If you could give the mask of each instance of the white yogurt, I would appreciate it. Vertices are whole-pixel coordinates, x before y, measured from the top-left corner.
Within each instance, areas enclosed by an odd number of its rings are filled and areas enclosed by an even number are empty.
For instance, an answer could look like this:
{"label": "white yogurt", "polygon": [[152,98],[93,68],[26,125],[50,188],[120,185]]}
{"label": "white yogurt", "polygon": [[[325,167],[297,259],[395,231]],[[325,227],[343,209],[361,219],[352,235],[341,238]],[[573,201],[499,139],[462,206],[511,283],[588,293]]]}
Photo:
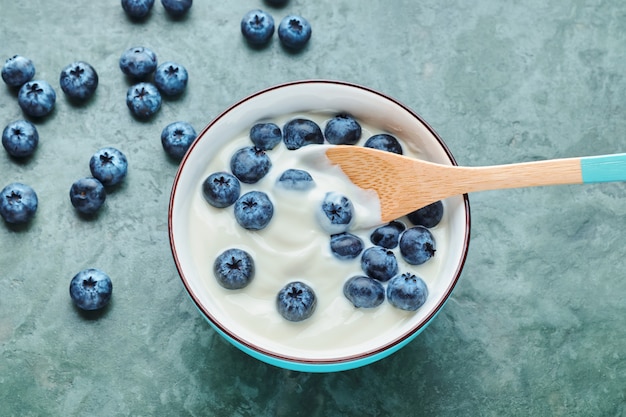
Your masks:
{"label": "white yogurt", "polygon": [[[205,277],[206,289],[214,295],[212,308],[229,318],[228,327],[245,340],[261,341],[265,348],[287,355],[302,356],[303,352],[313,358],[335,358],[353,353],[359,344],[364,352],[368,346],[380,346],[418,313],[399,310],[385,301],[381,306],[371,309],[356,309],[343,295],[343,282],[355,275],[364,275],[360,265],[360,256],[352,260],[339,260],[330,251],[330,237],[317,223],[315,213],[327,191],[337,191],[349,197],[355,208],[354,223],[350,232],[362,238],[366,247],[372,246],[369,237],[373,225],[379,224],[380,214],[377,197],[353,185],[339,168],[323,158],[324,145],[310,145],[291,152],[282,143],[267,153],[273,162],[270,172],[256,184],[241,184],[241,194],[254,190],[266,191],[274,205],[274,216],[266,228],[259,231],[244,230],[236,221],[231,207],[221,209],[210,206],[202,196],[202,183],[207,176],[216,171],[229,171],[230,158],[236,150],[252,144],[246,130],[217,152],[206,167],[205,174],[197,180],[197,190],[189,208],[188,225],[194,263]],[[241,290],[226,290],[219,285],[213,275],[213,262],[218,254],[231,246],[246,250],[254,258],[256,273],[251,283]],[[309,319],[296,323],[285,320],[276,310],[276,295],[283,286],[294,280],[304,281],[314,289],[318,300],[316,311]],[[429,300],[439,299],[441,295],[433,292],[437,278],[440,274],[450,232],[445,209],[443,221],[431,230],[437,242],[437,253],[423,265],[413,266],[403,260],[398,248],[394,249],[401,272],[412,272],[424,279],[430,290]],[[308,191],[284,190],[274,184],[285,170],[290,168],[306,169],[312,176],[317,186]],[[298,117],[315,120],[323,130],[331,114],[290,114],[270,121],[282,127],[286,121]],[[370,136],[382,132],[360,121],[362,129],[361,146]],[[398,137],[407,156],[420,158],[420,152],[411,148]],[[401,219],[408,228],[412,226],[407,219]]]}

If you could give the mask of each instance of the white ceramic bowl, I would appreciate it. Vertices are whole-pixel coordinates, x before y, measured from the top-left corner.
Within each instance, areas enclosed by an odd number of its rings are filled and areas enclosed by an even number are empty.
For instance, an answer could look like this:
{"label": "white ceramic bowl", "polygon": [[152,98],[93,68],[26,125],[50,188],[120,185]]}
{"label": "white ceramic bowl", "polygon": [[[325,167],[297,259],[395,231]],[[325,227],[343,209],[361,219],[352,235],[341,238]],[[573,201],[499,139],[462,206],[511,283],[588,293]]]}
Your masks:
{"label": "white ceramic bowl", "polygon": [[[430,161],[451,165],[456,164],[451,153],[443,141],[415,112],[392,98],[366,87],[338,81],[308,80],[287,83],[265,89],[241,100],[216,117],[199,135],[182,161],[174,181],[169,208],[169,233],[172,252],[181,279],[192,300],[213,328],[235,346],[259,360],[287,369],[310,372],[333,372],[359,367],[384,358],[404,346],[419,334],[434,318],[443,307],[459,279],[467,254],[470,231],[470,212],[467,195],[444,200],[445,209],[443,235],[438,243],[436,276],[429,279],[429,296],[426,304],[417,311],[404,316],[398,324],[359,339],[352,344],[349,336],[337,337],[337,333],[319,333],[320,347],[311,348],[272,337],[272,329],[258,330],[250,327],[243,314],[235,314],[224,306],[224,299],[232,295],[217,285],[209,267],[199,265],[197,241],[191,237],[201,225],[192,224],[191,208],[201,192],[200,186],[207,173],[207,167],[219,150],[259,121],[278,118],[287,114],[314,112],[347,112],[360,121],[388,133],[395,135]],[[367,320],[373,320],[376,315],[367,316],[368,312],[360,312],[359,328],[367,328]],[[298,327],[293,339],[306,332],[306,327]],[[263,271],[257,271],[254,281],[263,281]],[[294,326],[306,326],[306,320]],[[215,254],[206,253],[210,260]],[[220,235],[210,237],[219,240]],[[350,334],[349,330],[340,334]]]}

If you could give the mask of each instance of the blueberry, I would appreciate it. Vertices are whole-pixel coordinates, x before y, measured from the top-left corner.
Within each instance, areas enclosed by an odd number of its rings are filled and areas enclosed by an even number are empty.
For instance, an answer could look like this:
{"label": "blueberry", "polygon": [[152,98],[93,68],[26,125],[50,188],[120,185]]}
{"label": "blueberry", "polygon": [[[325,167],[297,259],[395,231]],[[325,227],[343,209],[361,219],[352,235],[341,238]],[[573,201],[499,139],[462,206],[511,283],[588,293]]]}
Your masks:
{"label": "blueberry", "polygon": [[346,232],[342,233],[334,234],[330,236],[330,248],[333,255],[338,258],[344,260],[353,259],[359,256],[362,252],[364,248],[364,243],[361,238],[353,234]]}
{"label": "blueberry", "polygon": [[225,288],[231,290],[244,288],[250,283],[254,276],[255,272],[255,266],[253,258],[246,251],[235,248],[224,250],[214,261],[213,269],[215,277],[220,285]]}
{"label": "blueberry", "polygon": [[89,163],[89,167],[92,175],[102,183],[106,187],[112,186],[121,182],[127,176],[128,162],[126,156],[120,151],[113,147],[105,147],[100,149],[91,156]]}
{"label": "blueberry", "polygon": [[428,289],[426,283],[419,277],[411,273],[403,273],[395,276],[388,282],[386,294],[389,302],[395,307],[403,310],[414,311],[420,308],[425,302],[428,296]]}
{"label": "blueberry", "polygon": [[232,174],[225,172],[216,172],[211,174],[203,181],[202,188],[203,195],[206,201],[211,205],[218,208],[225,208],[235,203],[239,197],[241,189],[239,180]]}
{"label": "blueberry", "polygon": [[94,268],[90,268],[81,271],[72,278],[69,289],[70,296],[76,306],[83,310],[97,310],[106,306],[110,301],[112,294],[112,282],[109,276],[101,270]]}
{"label": "blueberry", "polygon": [[69,194],[71,203],[75,208],[78,211],[84,214],[92,214],[98,211],[104,203],[106,199],[106,192],[104,186],[98,179],[92,177],[80,178],[72,184]]}
{"label": "blueberry", "polygon": [[154,72],[157,67],[157,57],[155,52],[149,48],[142,46],[130,48],[123,52],[119,60],[119,66],[123,73],[130,77],[138,80],[143,79]]}
{"label": "blueberry", "polygon": [[148,15],[154,4],[154,0],[121,0],[121,4],[123,9],[128,16],[134,19],[143,19]]}
{"label": "blueberry", "polygon": [[186,88],[188,81],[188,72],[183,66],[174,62],[168,61],[159,65],[156,69],[154,77],[154,83],[162,94],[170,97],[180,95]]}
{"label": "blueberry", "polygon": [[372,136],[365,142],[364,146],[370,148],[381,150],[398,154],[402,155],[403,151],[401,146],[398,140],[393,136],[389,134],[377,134]]}
{"label": "blueberry", "polygon": [[50,84],[43,80],[33,80],[23,84],[18,93],[18,103],[23,112],[28,116],[37,117],[42,117],[48,115],[52,110],[56,101],[56,93]]}
{"label": "blueberry", "polygon": [[169,13],[172,17],[181,17],[188,12],[192,5],[192,0],[161,0],[162,5],[168,14]]}
{"label": "blueberry", "polygon": [[277,7],[281,7],[287,4],[289,0],[265,0],[266,3],[272,6]]}
{"label": "blueberry", "polygon": [[273,216],[274,209],[273,205],[268,196],[264,192],[258,191],[251,191],[238,198],[234,205],[234,214],[239,225],[248,230],[260,230],[266,227]]}
{"label": "blueberry", "polygon": [[366,275],[372,278],[383,282],[387,281],[398,273],[398,264],[394,252],[378,246],[373,246],[364,251],[361,258],[361,266]]}
{"label": "blueberry", "polygon": [[391,249],[395,248],[398,244],[400,235],[405,229],[405,225],[398,221],[393,221],[389,223],[381,226],[375,229],[370,235],[370,241],[375,245],[380,246],[387,249]]}
{"label": "blueberry", "polygon": [[294,150],[310,144],[323,144],[324,140],[323,134],[320,127],[314,122],[308,119],[296,118],[286,123],[283,128],[283,140],[288,150]]}
{"label": "blueberry", "polygon": [[353,206],[351,201],[343,194],[336,192],[327,192],[317,211],[317,219],[323,229],[330,234],[335,234],[344,232],[348,230],[352,222],[353,216]]}
{"label": "blueberry", "polygon": [[264,150],[252,146],[239,149],[235,152],[231,158],[230,163],[230,167],[233,174],[243,183],[252,184],[257,182],[268,173],[272,165],[270,158]]}
{"label": "blueberry", "polygon": [[38,205],[38,199],[34,190],[29,186],[18,182],[14,182],[4,187],[0,193],[0,214],[7,223],[16,224],[28,223],[35,215]]}
{"label": "blueberry", "polygon": [[293,50],[301,50],[308,42],[312,33],[311,25],[307,20],[302,17],[294,15],[288,15],[281,20],[277,31],[279,39],[286,48]]}
{"label": "blueberry", "polygon": [[94,68],[88,63],[82,61],[78,61],[70,64],[61,71],[60,78],[60,85],[63,92],[72,99],[83,101],[91,97],[94,93],[98,85],[98,76]]}
{"label": "blueberry", "polygon": [[248,43],[255,46],[259,46],[267,44],[273,35],[275,28],[273,17],[268,13],[262,10],[257,10],[248,11],[243,17],[240,25],[242,34]]}
{"label": "blueberry", "polygon": [[18,120],[8,124],[3,131],[2,136],[2,144],[7,152],[12,156],[17,158],[21,158],[29,156],[33,154],[39,142],[39,137],[37,129],[31,122],[24,120]]}
{"label": "blueberry", "polygon": [[132,86],[127,90],[126,103],[129,109],[134,116],[140,119],[147,119],[159,111],[161,106],[162,100],[161,94],[154,84],[143,82]]}
{"label": "blueberry", "polygon": [[280,127],[273,123],[257,123],[250,128],[250,133],[249,135],[251,140],[256,147],[263,150],[271,150],[282,141],[282,133]]}
{"label": "blueberry", "polygon": [[277,180],[277,185],[285,189],[301,191],[305,191],[310,189],[314,187],[315,183],[311,175],[307,171],[298,169],[286,169]]}
{"label": "blueberry", "polygon": [[399,244],[401,254],[407,263],[414,265],[421,265],[433,257],[436,251],[436,243],[433,235],[428,229],[422,226],[415,226],[402,233]]}
{"label": "blueberry", "polygon": [[324,130],[324,136],[329,143],[336,145],[354,145],[360,140],[362,131],[360,124],[351,116],[346,114],[339,114],[328,121]]}
{"label": "blueberry", "polygon": [[385,299],[385,290],[382,284],[378,281],[366,276],[353,276],[344,283],[343,290],[344,296],[357,308],[373,308],[382,304]]}
{"label": "blueberry", "polygon": [[164,151],[174,159],[181,160],[197,136],[197,133],[190,123],[182,121],[178,121],[169,124],[161,131],[161,141]]}
{"label": "blueberry", "polygon": [[29,59],[19,55],[14,55],[14,56],[6,60],[2,68],[1,73],[2,79],[8,86],[15,87],[20,87],[34,77],[35,69],[33,62]]}
{"label": "blueberry", "polygon": [[443,216],[444,210],[442,201],[437,201],[433,203],[408,214],[407,217],[414,225],[420,225],[429,228],[435,227],[441,220]]}
{"label": "blueberry", "polygon": [[298,322],[309,318],[315,311],[317,304],[317,298],[315,293],[311,287],[304,283],[299,281],[293,281],[284,286],[278,293],[276,301],[278,312],[287,320],[294,322]]}

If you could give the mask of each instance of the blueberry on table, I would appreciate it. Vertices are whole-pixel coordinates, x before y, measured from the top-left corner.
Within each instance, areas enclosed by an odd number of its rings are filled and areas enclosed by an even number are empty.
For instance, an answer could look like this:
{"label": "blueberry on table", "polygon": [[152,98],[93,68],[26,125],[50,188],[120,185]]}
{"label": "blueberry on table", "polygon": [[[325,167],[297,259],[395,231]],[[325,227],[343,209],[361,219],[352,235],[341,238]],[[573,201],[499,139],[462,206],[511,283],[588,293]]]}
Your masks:
{"label": "blueberry on table", "polygon": [[402,155],[403,153],[402,147],[397,139],[392,135],[383,133],[374,135],[367,139],[364,145],[366,147],[381,150],[398,154]]}
{"label": "blueberry on table", "polygon": [[235,248],[228,249],[217,256],[214,262],[213,269],[216,280],[223,288],[234,290],[244,288],[250,283],[254,276],[255,270],[255,266],[254,261],[250,254],[243,250]]}
{"label": "blueberry on table", "polygon": [[20,55],[14,55],[14,56],[6,60],[1,71],[1,77],[6,84],[11,87],[20,87],[34,77],[35,73],[35,68],[33,63],[31,60]]}
{"label": "blueberry on table", "polygon": [[311,120],[301,118],[297,118],[287,122],[283,127],[283,140],[288,150],[295,150],[307,145],[324,143],[324,139],[322,131],[318,124]]}
{"label": "blueberry on table", "polygon": [[354,145],[360,140],[362,132],[361,126],[352,116],[345,114],[340,114],[335,116],[327,122],[324,131],[324,135],[326,139],[330,144],[339,145]]}
{"label": "blueberry on table", "polygon": [[268,13],[262,10],[251,10],[244,15],[241,21],[240,28],[243,36],[249,44],[256,46],[259,46],[267,44],[273,35],[275,28],[273,17]]}
{"label": "blueberry on table", "polygon": [[131,113],[136,117],[140,119],[148,119],[160,110],[162,102],[162,97],[157,87],[151,83],[144,82],[133,85],[127,90],[126,103]]}
{"label": "blueberry on table", "polygon": [[89,161],[89,167],[92,175],[102,183],[106,187],[112,186],[118,184],[126,177],[128,168],[128,162],[126,157],[119,149],[112,147],[104,147],[95,152],[91,157]]}
{"label": "blueberry on table", "polygon": [[144,79],[155,71],[157,67],[157,57],[155,52],[149,48],[140,46],[136,47],[130,48],[123,52],[119,60],[119,66],[123,73],[138,80]]}
{"label": "blueberry on table", "polygon": [[70,64],[61,70],[60,79],[60,85],[63,92],[72,99],[83,101],[91,97],[94,93],[98,85],[98,75],[94,68],[88,63],[82,61],[78,61]]}
{"label": "blueberry on table", "polygon": [[19,158],[27,157],[33,154],[39,142],[39,137],[37,129],[31,122],[24,120],[18,120],[8,124],[3,131],[2,136],[2,144],[8,154],[14,157]]}
{"label": "blueberry on table", "polygon": [[380,246],[384,248],[391,249],[395,248],[399,242],[400,235],[405,229],[405,225],[398,221],[392,221],[385,225],[380,226],[375,229],[370,235],[370,241],[375,245]]}
{"label": "blueberry on table", "polygon": [[433,235],[426,227],[420,226],[415,226],[402,233],[399,244],[401,254],[405,261],[413,265],[421,265],[433,257],[436,251],[436,243]]}
{"label": "blueberry on table", "polygon": [[309,190],[315,186],[315,183],[312,177],[307,171],[298,169],[286,169],[281,175],[278,179],[276,184],[280,187],[285,189],[297,191],[305,191]]}
{"label": "blueberry on table", "polygon": [[225,172],[216,172],[211,174],[203,181],[202,188],[203,195],[206,201],[211,205],[217,208],[225,208],[235,203],[240,195],[241,188],[239,180],[232,174]]}
{"label": "blueberry on table", "polygon": [[393,251],[377,246],[373,246],[364,251],[361,258],[361,265],[362,269],[366,275],[381,282],[385,282],[389,280],[398,273],[398,263]]}
{"label": "blueberry on table", "polygon": [[181,160],[197,136],[196,131],[190,123],[182,121],[178,121],[169,124],[161,131],[161,141],[163,149],[168,155],[177,160]]}
{"label": "blueberry on table", "polygon": [[346,232],[342,233],[334,234],[330,236],[330,248],[333,255],[339,259],[344,260],[353,259],[359,256],[362,252],[364,248],[364,243],[361,238],[353,234]]}
{"label": "blueberry on table", "polygon": [[146,17],[149,13],[153,6],[155,0],[121,0],[121,4],[124,11],[128,16],[134,19],[142,19]]}
{"label": "blueberry on table", "polygon": [[48,115],[52,110],[56,101],[56,93],[50,84],[43,80],[31,80],[22,85],[18,92],[18,103],[23,112],[28,116],[37,117],[42,117]]}
{"label": "blueberry on table", "polygon": [[395,307],[403,310],[414,311],[420,308],[425,302],[428,296],[428,289],[426,284],[423,279],[411,273],[403,273],[395,276],[388,282],[386,294],[389,302]]}
{"label": "blueberry on table", "polygon": [[106,199],[106,192],[102,183],[94,177],[87,177],[76,180],[71,186],[69,194],[71,203],[78,212],[85,214],[92,214],[98,211],[104,203]]}
{"label": "blueberry on table", "polygon": [[162,5],[168,14],[169,13],[173,17],[181,17],[188,12],[192,5],[192,0],[161,0]]}
{"label": "blueberry on table", "polygon": [[81,271],[72,278],[69,289],[70,296],[75,305],[81,309],[90,311],[101,309],[109,303],[112,293],[112,282],[109,276],[101,270],[94,268],[90,268]]}
{"label": "blueberry on table", "polygon": [[299,281],[293,281],[284,286],[277,294],[276,303],[278,311],[282,317],[289,321],[298,322],[309,318],[315,311],[317,304],[317,298],[315,293],[311,287],[304,283]]}
{"label": "blueberry on table", "polygon": [[4,187],[0,193],[0,214],[7,223],[16,224],[21,224],[29,222],[34,216],[37,210],[38,204],[38,197],[32,187],[22,183],[14,182]]}
{"label": "blueberry on table", "polygon": [[248,146],[237,150],[232,156],[230,162],[230,168],[232,173],[242,182],[248,184],[256,183],[268,173],[272,165],[270,158],[264,150],[252,146]]}
{"label": "blueberry on table", "polygon": [[311,25],[307,20],[302,17],[295,15],[288,15],[281,20],[277,31],[279,39],[285,47],[294,51],[302,49],[308,42],[312,33]]}
{"label": "blueberry on table", "polygon": [[330,234],[334,234],[346,232],[352,223],[354,209],[352,203],[349,198],[342,194],[337,192],[327,192],[323,200],[316,211],[318,222],[323,229]]}
{"label": "blueberry on table", "polygon": [[433,203],[408,214],[407,217],[414,225],[420,225],[429,228],[435,227],[441,220],[443,216],[444,210],[442,201],[437,201]]}
{"label": "blueberry on table", "polygon": [[357,308],[373,308],[382,304],[385,299],[385,290],[382,284],[378,281],[366,276],[353,276],[344,283],[343,290],[344,296]]}
{"label": "blueberry on table", "polygon": [[266,227],[269,223],[273,216],[274,208],[272,203],[267,194],[261,191],[251,191],[238,198],[234,205],[234,215],[239,225],[248,230],[260,230]]}
{"label": "blueberry on table", "polygon": [[249,135],[252,142],[257,148],[264,150],[270,150],[276,147],[282,140],[282,132],[279,126],[274,123],[269,122],[267,123],[257,123],[251,127]]}
{"label": "blueberry on table", "polygon": [[183,93],[187,86],[188,80],[188,73],[185,67],[172,61],[168,61],[159,65],[156,69],[154,76],[154,83],[159,90],[163,95],[171,97],[179,95]]}

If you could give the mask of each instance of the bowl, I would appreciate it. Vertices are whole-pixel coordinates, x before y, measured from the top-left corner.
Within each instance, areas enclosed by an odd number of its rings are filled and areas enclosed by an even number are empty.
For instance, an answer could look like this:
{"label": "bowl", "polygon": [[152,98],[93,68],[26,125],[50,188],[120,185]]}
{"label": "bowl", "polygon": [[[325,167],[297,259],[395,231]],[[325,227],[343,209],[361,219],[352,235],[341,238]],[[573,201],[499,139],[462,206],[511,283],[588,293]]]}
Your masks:
{"label": "bowl", "polygon": [[[467,194],[444,200],[444,218],[432,231],[437,240],[437,254],[426,264],[415,267],[415,272],[428,283],[429,295],[425,304],[416,311],[407,312],[386,304],[374,309],[356,309],[341,293],[348,274],[358,275],[360,262],[349,264],[328,257],[328,244],[309,239],[305,233],[288,230],[299,227],[298,208],[305,205],[296,199],[275,209],[275,217],[291,222],[266,230],[248,231],[236,226],[232,208],[216,209],[202,199],[202,182],[211,172],[229,169],[229,155],[242,146],[252,125],[260,121],[276,121],[280,127],[287,120],[300,116],[317,120],[323,130],[326,119],[338,113],[349,113],[363,125],[363,140],[373,133],[390,133],[402,141],[409,154],[441,164],[456,165],[453,155],[444,142],[422,118],[408,107],[387,95],[366,87],[341,81],[307,80],[286,83],[270,87],[241,99],[212,120],[200,133],[180,163],[171,192],[168,221],[170,246],[179,275],[190,298],[214,330],[239,349],[262,361],[285,369],[307,372],[336,372],[367,365],[386,357],[408,344],[432,322],[448,300],[460,277],[467,254],[470,234],[470,212]],[[221,287],[213,275],[212,265],[217,253],[241,240],[246,249],[260,239],[264,248],[251,249],[253,258],[260,261],[249,287],[232,291]],[[320,289],[317,308],[312,318],[299,322],[288,322],[277,313],[276,298],[281,282],[295,277]],[[242,184],[242,194],[257,185]]]}

